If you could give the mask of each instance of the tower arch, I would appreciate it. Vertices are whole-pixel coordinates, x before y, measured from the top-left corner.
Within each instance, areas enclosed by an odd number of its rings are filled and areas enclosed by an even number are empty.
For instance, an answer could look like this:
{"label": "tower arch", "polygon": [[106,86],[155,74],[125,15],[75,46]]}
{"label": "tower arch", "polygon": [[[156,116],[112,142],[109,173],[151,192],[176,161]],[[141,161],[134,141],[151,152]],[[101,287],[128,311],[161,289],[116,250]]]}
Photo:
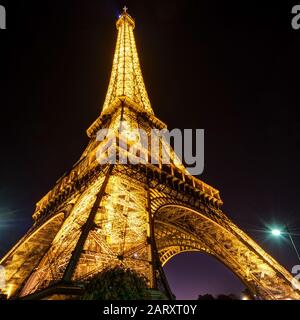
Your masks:
{"label": "tower arch", "polygon": [[267,254],[261,255],[257,244],[248,242],[235,232],[229,225],[225,227],[206,215],[200,212],[183,205],[173,204],[165,204],[158,209],[154,214],[154,225],[156,246],[162,267],[175,256],[183,252],[192,251],[197,251],[206,253],[213,256],[221,262],[235,274],[255,296],[261,299],[276,300],[289,298],[292,296],[298,297],[298,294],[291,287],[291,283],[292,277],[286,272],[282,272],[281,267],[278,268],[269,261]]}
{"label": "tower arch", "polygon": [[9,296],[13,295],[16,291],[28,277],[32,271],[34,265],[36,266],[50,245],[63,223],[65,215],[65,211],[61,211],[55,214],[38,227],[33,227],[6,255],[1,259],[0,264],[5,268],[6,282],[8,284],[8,288],[6,288],[7,293]]}

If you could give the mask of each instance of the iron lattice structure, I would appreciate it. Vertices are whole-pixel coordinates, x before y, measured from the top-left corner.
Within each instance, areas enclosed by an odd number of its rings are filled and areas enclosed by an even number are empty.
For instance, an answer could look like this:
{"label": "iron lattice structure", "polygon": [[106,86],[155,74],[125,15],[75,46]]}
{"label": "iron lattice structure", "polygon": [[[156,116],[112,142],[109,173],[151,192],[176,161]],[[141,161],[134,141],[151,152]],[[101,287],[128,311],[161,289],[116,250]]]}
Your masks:
{"label": "iron lattice structure", "polygon": [[[219,191],[189,174],[169,146],[163,146],[170,155],[171,163],[167,165],[162,163],[160,154],[156,165],[149,162],[134,164],[101,164],[97,155],[99,145],[113,143],[109,136],[103,141],[97,141],[97,133],[99,129],[110,128],[117,134],[120,125],[126,124],[128,132],[128,143],[139,138],[131,135],[132,129],[143,128],[148,134],[152,128],[163,129],[167,126],[154,115],[143,80],[133,32],[136,23],[125,11],[117,21],[118,35],[110,81],[102,112],[98,118],[87,131],[90,141],[86,149],[79,160],[70,171],[59,179],[53,189],[38,202],[33,216],[34,224],[24,237],[2,258],[1,263],[6,269],[7,293],[10,297],[29,299],[61,299],[82,293],[82,284],[108,266],[120,265],[134,269],[147,278],[149,287],[163,290],[171,299],[171,294],[162,267],[177,254],[187,251],[201,251],[216,257],[238,276],[257,298],[264,299],[300,299],[300,294],[291,287],[292,276],[278,263],[231,221],[221,210],[222,202]],[[117,141],[116,146],[119,155],[129,151]],[[101,158],[109,157],[104,151]]]}

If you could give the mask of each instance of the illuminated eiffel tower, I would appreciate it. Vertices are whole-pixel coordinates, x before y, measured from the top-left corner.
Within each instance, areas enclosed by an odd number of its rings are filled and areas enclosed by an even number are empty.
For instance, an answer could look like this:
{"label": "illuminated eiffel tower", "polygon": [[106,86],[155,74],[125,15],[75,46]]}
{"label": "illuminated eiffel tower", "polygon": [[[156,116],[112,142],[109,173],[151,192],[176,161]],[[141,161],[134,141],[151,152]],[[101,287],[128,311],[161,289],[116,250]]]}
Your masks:
{"label": "illuminated eiffel tower", "polygon": [[[221,210],[222,204],[219,191],[190,175],[170,147],[171,164],[163,164],[159,155],[155,165],[152,161],[137,164],[107,163],[99,161],[98,147],[112,142],[109,137],[102,141],[98,141],[97,134],[100,129],[108,128],[117,132],[121,123],[127,126],[128,137],[127,146],[137,138],[130,135],[132,129],[141,128],[148,133],[154,128],[162,131],[167,126],[154,115],[145,87],[141,71],[133,31],[136,24],[125,8],[116,23],[118,34],[109,86],[101,114],[87,131],[90,141],[85,151],[69,172],[59,179],[53,189],[38,202],[33,216],[34,224],[26,234],[3,258],[0,263],[6,270],[6,292],[9,297],[27,299],[64,299],[82,294],[82,286],[94,275],[109,267],[118,265],[133,269],[146,277],[150,288],[164,292],[168,298],[172,296],[162,267],[177,254],[188,251],[200,251],[214,256],[232,271],[258,299],[300,299],[299,292],[294,290],[291,284],[292,276],[227,217]],[[116,146],[119,155],[127,152],[117,139]],[[99,157],[109,157],[104,151]]]}

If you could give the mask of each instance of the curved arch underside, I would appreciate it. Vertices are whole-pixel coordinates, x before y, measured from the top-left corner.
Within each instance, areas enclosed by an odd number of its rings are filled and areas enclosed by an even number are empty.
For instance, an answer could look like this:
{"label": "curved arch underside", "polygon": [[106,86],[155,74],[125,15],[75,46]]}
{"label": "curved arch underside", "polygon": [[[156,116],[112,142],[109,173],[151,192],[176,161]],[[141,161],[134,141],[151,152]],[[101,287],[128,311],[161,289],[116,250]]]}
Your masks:
{"label": "curved arch underside", "polygon": [[164,265],[177,254],[187,251],[198,251],[205,252],[214,256],[232,271],[252,292],[256,296],[261,299],[300,299],[299,293],[293,290],[291,283],[293,277],[252,240],[232,223],[226,227],[222,226],[201,213],[186,207],[172,204],[174,205],[165,205],[158,209],[155,215],[154,225],[156,244],[162,266]]}
{"label": "curved arch underside", "polygon": [[10,296],[14,294],[15,290],[17,290],[28,277],[32,271],[32,266],[36,266],[50,245],[61,226],[64,220],[64,212],[59,212],[40,226],[27,233],[18,243],[0,262],[1,265],[5,267],[6,281],[9,285],[7,294]]}

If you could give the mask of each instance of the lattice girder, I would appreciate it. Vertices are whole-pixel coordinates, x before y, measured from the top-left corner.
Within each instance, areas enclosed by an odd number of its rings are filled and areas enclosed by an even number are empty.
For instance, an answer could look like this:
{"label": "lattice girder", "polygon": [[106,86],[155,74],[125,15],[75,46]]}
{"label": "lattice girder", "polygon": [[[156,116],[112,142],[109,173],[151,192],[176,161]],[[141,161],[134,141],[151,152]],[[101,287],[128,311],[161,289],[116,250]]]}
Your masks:
{"label": "lattice girder", "polygon": [[176,205],[167,205],[162,207],[156,212],[155,219],[157,245],[163,265],[175,255],[181,252],[197,250],[211,254],[221,261],[244,282],[255,295],[262,299],[300,299],[299,293],[291,287],[292,278],[290,274],[283,270],[281,266],[277,264],[270,264],[268,261],[268,255],[264,252],[262,256],[257,250],[257,245],[253,248],[245,240],[239,239],[233,230],[226,229],[205,216],[190,209]]}

